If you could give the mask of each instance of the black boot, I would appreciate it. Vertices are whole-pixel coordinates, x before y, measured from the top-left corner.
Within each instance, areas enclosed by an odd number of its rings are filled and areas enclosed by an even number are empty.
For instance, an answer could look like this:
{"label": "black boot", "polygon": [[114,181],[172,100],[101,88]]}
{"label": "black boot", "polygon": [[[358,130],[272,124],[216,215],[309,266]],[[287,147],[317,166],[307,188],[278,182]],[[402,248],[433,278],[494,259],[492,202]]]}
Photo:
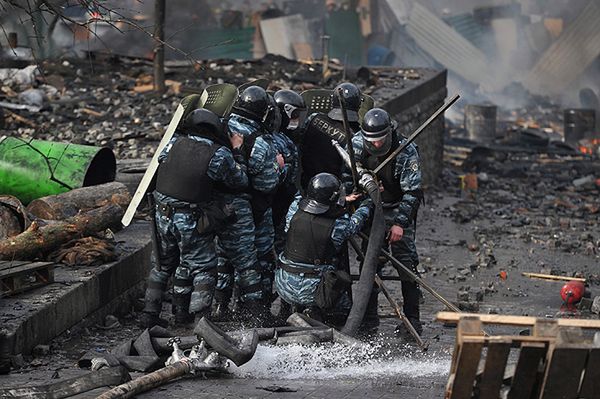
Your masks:
{"label": "black boot", "polygon": [[191,293],[187,294],[175,294],[173,298],[173,312],[175,316],[175,324],[178,326],[186,325],[194,321],[194,317],[189,311],[189,307],[190,303]]}
{"label": "black boot", "polygon": [[160,318],[158,313],[143,311],[140,316],[139,323],[140,327],[145,328],[151,328],[156,325],[164,328],[168,327],[168,321],[164,319]]}
{"label": "black boot", "polygon": [[378,296],[379,292],[377,288],[374,287],[370,297],[360,329],[366,333],[371,333],[376,332],[379,326],[380,322],[378,314]]}
{"label": "black boot", "polygon": [[404,302],[403,309],[405,315],[408,319],[419,335],[421,335],[423,330],[420,320],[420,290],[417,283],[409,281],[402,281],[402,290]]}
{"label": "black boot", "polygon": [[229,292],[216,290],[214,297],[215,304],[215,308],[211,316],[211,320],[216,322],[233,321],[233,315],[229,308],[230,301],[231,297],[231,293]]}

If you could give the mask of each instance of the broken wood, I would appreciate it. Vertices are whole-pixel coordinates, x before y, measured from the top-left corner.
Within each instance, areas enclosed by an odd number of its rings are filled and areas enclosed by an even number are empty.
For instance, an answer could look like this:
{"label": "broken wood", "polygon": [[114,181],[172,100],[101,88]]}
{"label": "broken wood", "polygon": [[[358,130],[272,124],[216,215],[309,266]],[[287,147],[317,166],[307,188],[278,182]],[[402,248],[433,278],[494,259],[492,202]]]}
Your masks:
{"label": "broken wood", "polygon": [[62,221],[58,221],[45,225],[35,222],[24,232],[16,236],[0,241],[0,260],[32,260],[47,253],[76,238],[91,235],[111,227],[118,226],[119,221],[123,214],[123,210],[119,205],[111,204],[75,216]]}
{"label": "broken wood", "polygon": [[123,383],[131,380],[129,373],[123,366],[104,368],[97,371],[93,371],[80,376],[68,379],[51,384],[27,387],[23,388],[14,388],[0,389],[0,397],[11,397],[9,398],[26,397],[32,399],[57,399],[69,397],[101,387],[114,385]]}
{"label": "broken wood", "polygon": [[86,114],[91,116],[98,117],[103,117],[104,115],[103,113],[93,110],[89,108],[82,108],[81,111]]}
{"label": "broken wood", "polygon": [[534,273],[522,272],[521,274],[526,277],[550,280],[561,281],[580,281],[585,283],[587,279],[583,278],[571,277],[563,276],[551,275],[539,273]]}
{"label": "broken wood", "polygon": [[4,111],[7,115],[11,117],[16,121],[27,125],[31,127],[38,127],[35,123],[28,119],[23,117],[18,114],[13,112],[6,109],[4,109]]}
{"label": "broken wood", "polygon": [[401,320],[405,327],[415,339],[422,350],[426,351],[428,348],[428,344],[423,341],[423,340],[410,322],[404,314],[402,310],[398,304],[393,298],[380,277],[376,273],[375,278],[375,282],[381,289],[397,316]]}
{"label": "broken wood", "polygon": [[81,211],[85,211],[111,204],[118,205],[125,210],[131,200],[129,192],[125,184],[118,182],[112,182],[103,184],[75,189],[64,193],[39,198],[32,201],[27,207],[27,211],[38,218],[50,220],[61,220],[74,216]]}

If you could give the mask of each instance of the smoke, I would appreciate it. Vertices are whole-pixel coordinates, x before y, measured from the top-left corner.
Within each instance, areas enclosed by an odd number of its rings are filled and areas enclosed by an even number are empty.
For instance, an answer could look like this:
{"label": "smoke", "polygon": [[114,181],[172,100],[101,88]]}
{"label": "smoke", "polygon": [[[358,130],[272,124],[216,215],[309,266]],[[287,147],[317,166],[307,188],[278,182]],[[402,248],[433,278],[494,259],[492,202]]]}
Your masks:
{"label": "smoke", "polygon": [[[485,87],[472,83],[449,70],[449,92],[462,94],[462,103],[477,103],[492,102],[506,109],[516,109],[537,105],[543,101],[540,97],[527,91],[521,84],[541,56],[570,24],[577,18],[590,0],[520,0],[418,0],[412,2],[421,4],[444,20],[486,55],[495,81]],[[550,96],[547,100],[565,107],[581,107],[579,92],[583,89],[590,88],[598,95],[600,91],[600,63],[597,59],[581,76],[574,79],[567,89],[559,94]],[[411,66],[431,67],[432,60],[420,57],[408,56]],[[399,65],[408,66],[406,60],[400,59]]]}

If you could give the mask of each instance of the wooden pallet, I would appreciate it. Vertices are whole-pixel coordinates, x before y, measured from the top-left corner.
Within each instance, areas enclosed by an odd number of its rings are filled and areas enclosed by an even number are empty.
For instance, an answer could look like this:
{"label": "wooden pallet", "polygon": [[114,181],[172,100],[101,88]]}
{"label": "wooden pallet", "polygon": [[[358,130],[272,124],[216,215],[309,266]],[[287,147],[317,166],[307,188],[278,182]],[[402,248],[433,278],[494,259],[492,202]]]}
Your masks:
{"label": "wooden pallet", "polygon": [[54,281],[54,263],[50,262],[4,261],[0,261],[0,297],[9,296],[41,286],[48,284]]}
{"label": "wooden pallet", "polygon": [[[597,338],[583,336],[583,329],[600,329],[600,320],[564,319],[537,319],[533,317],[463,314],[440,312],[437,317],[438,321],[458,325],[456,341],[445,397],[449,399],[497,399],[501,397],[511,399],[539,399],[600,398],[600,345]],[[526,326],[532,327],[531,336],[485,336],[482,329],[483,324]],[[516,366],[506,366],[512,349],[517,356]]]}

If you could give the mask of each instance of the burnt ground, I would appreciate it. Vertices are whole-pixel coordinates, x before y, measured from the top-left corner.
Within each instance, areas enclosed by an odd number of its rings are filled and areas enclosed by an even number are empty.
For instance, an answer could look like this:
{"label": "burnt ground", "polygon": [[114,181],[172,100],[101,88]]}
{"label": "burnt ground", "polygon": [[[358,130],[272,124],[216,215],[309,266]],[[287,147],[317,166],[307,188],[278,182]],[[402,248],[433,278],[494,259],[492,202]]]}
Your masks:
{"label": "burnt ground", "polygon": [[[496,154],[477,163],[478,187],[476,191],[460,190],[459,169],[445,168],[439,187],[427,190],[426,201],[419,213],[418,242],[424,278],[450,301],[457,302],[464,309],[478,312],[549,317],[599,317],[589,311],[563,308],[559,293],[562,283],[528,279],[521,272],[543,272],[570,276],[581,275],[589,279],[592,297],[599,294],[600,213],[599,190],[600,162],[576,157],[561,158],[538,155]],[[383,319],[379,335],[371,338],[371,348],[355,352],[328,347],[306,348],[295,346],[286,348],[260,347],[254,360],[240,369],[232,368],[230,375],[217,379],[184,379],[140,396],[151,398],[185,398],[202,392],[203,397],[217,398],[276,397],[367,397],[372,398],[401,397],[429,398],[442,397],[450,360],[455,330],[433,321],[436,313],[444,307],[425,291],[421,317],[425,323],[424,338],[430,342],[430,350],[424,355],[402,334],[393,334],[397,322],[390,318]],[[70,331],[53,341],[48,354],[26,359],[22,368],[0,378],[0,387],[53,382],[56,377],[64,378],[83,373],[77,367],[76,360],[89,349],[110,349],[123,339],[137,336],[140,331],[135,324],[135,311],[119,317],[122,327],[109,330],[90,327]],[[381,314],[392,314],[382,295],[380,299]],[[518,330],[487,328],[488,333],[518,333]],[[399,283],[391,281],[386,283],[399,298]],[[81,397],[93,397],[102,390],[96,390]],[[499,277],[502,271],[506,272],[506,280]],[[271,392],[284,389],[294,392]],[[383,274],[394,272],[389,267]]]}

